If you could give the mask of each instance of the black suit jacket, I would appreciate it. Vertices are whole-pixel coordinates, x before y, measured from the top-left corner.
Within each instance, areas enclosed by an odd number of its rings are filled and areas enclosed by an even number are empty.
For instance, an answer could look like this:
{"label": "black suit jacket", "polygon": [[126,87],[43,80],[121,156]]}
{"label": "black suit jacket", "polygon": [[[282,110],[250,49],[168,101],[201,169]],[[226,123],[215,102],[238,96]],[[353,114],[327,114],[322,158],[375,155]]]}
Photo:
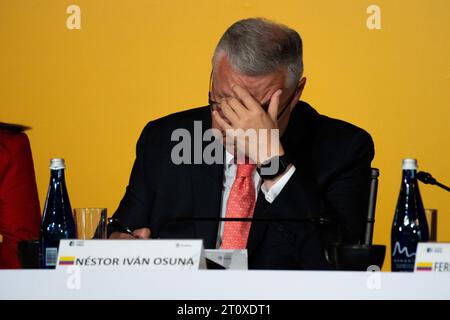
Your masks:
{"label": "black suit jacket", "polygon": [[[357,243],[363,238],[364,220],[367,212],[370,181],[370,165],[374,155],[373,143],[369,134],[356,126],[318,114],[311,106],[299,100],[291,115],[288,127],[281,139],[282,144],[297,169],[273,203],[267,203],[264,196],[260,190],[253,218],[292,218],[296,219],[326,217],[332,220],[334,224],[322,226],[307,222],[252,222],[248,241],[249,269],[328,269],[332,268],[324,256],[329,242],[338,241]],[[202,133],[211,127],[210,107],[202,107],[167,116],[148,123],[137,142],[136,158],[126,192],[114,216],[132,229],[150,227],[153,236],[164,238],[202,238],[206,248],[215,248],[219,222],[173,222],[177,217],[220,217],[223,170],[223,164],[174,164],[171,159],[172,148],[180,142],[170,139],[174,129],[184,129],[194,137],[194,121],[201,121]],[[195,142],[192,138],[192,149]],[[205,148],[206,142],[200,148]]]}

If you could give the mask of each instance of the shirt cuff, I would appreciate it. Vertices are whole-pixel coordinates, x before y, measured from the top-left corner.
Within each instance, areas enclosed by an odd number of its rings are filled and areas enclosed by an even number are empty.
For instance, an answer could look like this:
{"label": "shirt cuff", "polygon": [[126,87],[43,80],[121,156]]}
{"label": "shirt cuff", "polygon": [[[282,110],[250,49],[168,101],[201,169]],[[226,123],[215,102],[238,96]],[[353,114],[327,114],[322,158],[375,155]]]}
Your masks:
{"label": "shirt cuff", "polygon": [[266,201],[270,203],[272,203],[282,190],[294,173],[296,169],[294,165],[292,165],[282,176],[268,191],[264,186],[264,183],[261,187],[261,190],[265,196]]}

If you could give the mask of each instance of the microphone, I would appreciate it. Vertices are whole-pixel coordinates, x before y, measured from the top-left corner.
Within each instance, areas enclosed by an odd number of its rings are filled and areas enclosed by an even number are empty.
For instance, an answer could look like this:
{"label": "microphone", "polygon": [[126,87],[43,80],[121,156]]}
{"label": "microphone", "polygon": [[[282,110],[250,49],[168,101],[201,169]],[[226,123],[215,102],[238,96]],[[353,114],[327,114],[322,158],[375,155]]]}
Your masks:
{"label": "microphone", "polygon": [[268,223],[287,222],[303,222],[310,223],[323,226],[323,225],[327,225],[334,224],[332,220],[327,218],[322,217],[312,218],[314,217],[302,218],[290,218],[286,217],[268,218],[238,218],[216,217],[176,217],[169,220],[162,224],[158,231],[159,231],[155,237],[155,238],[159,238],[160,232],[170,225],[178,223],[195,222],[227,222],[225,221],[234,222],[264,222]]}
{"label": "microphone", "polygon": [[[237,218],[215,217],[177,217],[168,220],[159,227],[159,229],[154,231],[155,236],[151,238],[160,239],[160,233],[169,226],[173,224],[182,223],[207,222],[223,222],[227,221],[236,222],[268,222],[266,223],[275,222],[282,222],[286,221],[293,222],[304,222],[316,224],[320,225],[324,225],[331,224],[331,220],[322,217],[314,218],[250,218]],[[205,257],[207,269],[226,269],[225,267],[215,262],[210,259]],[[124,228],[121,230],[125,230]]]}
{"label": "microphone", "polygon": [[331,220],[323,217],[313,218],[312,217],[308,218],[286,218],[282,217],[278,218],[238,218],[216,217],[179,217],[168,220],[170,222],[184,222],[207,221],[218,222],[225,221],[248,222],[287,222],[285,221],[292,222],[305,222],[318,223],[322,224],[331,222]]}
{"label": "microphone", "polygon": [[[303,222],[315,224],[321,226],[328,225],[332,225],[333,223],[331,220],[323,217],[311,218],[288,218],[284,217],[274,218],[238,218],[216,217],[176,217],[169,220],[162,224],[157,232],[155,237],[156,239],[160,238],[160,232],[172,224],[183,223],[206,222],[224,222],[228,221],[235,222],[251,222],[249,223],[258,222],[274,223],[279,222]],[[226,268],[205,257],[207,269],[224,269]]]}
{"label": "microphone", "polygon": [[425,184],[429,184],[438,186],[443,189],[450,192],[450,188],[437,181],[431,174],[427,172],[419,171],[417,175],[418,180]]}

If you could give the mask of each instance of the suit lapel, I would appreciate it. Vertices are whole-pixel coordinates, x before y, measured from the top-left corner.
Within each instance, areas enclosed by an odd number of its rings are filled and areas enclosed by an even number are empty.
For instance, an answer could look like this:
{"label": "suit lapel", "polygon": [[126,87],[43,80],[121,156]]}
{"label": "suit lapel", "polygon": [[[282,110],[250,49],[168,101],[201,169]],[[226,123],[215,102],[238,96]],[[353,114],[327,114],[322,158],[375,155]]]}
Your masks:
{"label": "suit lapel", "polygon": [[[201,164],[191,164],[191,184],[193,200],[193,214],[194,218],[202,217],[213,218],[220,218],[220,213],[223,173],[223,162],[218,164],[206,164],[203,160]],[[205,248],[215,248],[218,228],[218,222],[208,221],[198,221],[194,223],[195,229],[195,237],[203,239]],[[203,121],[203,132],[211,127],[211,118],[208,110],[207,115]],[[203,142],[202,150],[212,142]]]}
{"label": "suit lapel", "polygon": [[[296,170],[302,170],[307,167],[306,162],[308,161],[305,153],[309,155],[309,147],[312,142],[311,136],[315,126],[314,117],[317,114],[315,110],[306,103],[300,101],[292,112],[288,127],[281,138],[281,142],[285,150],[289,155],[296,167]],[[274,222],[253,222],[251,227],[247,244],[248,255],[251,255],[256,249],[263,239],[269,224]],[[260,189],[258,195],[253,217],[256,218],[277,218],[280,213],[275,211],[273,206],[265,200],[263,192]]]}
{"label": "suit lapel", "polygon": [[[261,241],[266,231],[268,224],[267,222],[260,222],[254,221],[251,226],[248,240],[247,245],[248,255],[252,254],[258,245]],[[259,189],[257,200],[254,211],[253,218],[257,219],[260,218],[267,218],[269,215],[269,211],[268,209],[270,205],[265,199],[264,193]]]}
{"label": "suit lapel", "polygon": [[[222,174],[224,166],[215,164],[211,165],[202,164],[200,165],[194,165],[191,177],[191,182],[193,198],[193,207],[194,217],[220,218],[220,215]],[[205,248],[215,248],[218,226],[218,222],[204,221],[195,222],[196,238],[203,238]]]}

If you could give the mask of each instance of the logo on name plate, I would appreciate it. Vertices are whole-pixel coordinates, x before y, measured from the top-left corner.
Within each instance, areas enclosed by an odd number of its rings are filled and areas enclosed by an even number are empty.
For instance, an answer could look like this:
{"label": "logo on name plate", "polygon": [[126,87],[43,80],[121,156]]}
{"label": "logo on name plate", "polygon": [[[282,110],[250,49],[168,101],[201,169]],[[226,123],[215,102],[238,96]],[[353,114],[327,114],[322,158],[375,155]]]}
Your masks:
{"label": "logo on name plate", "polygon": [[426,252],[429,253],[443,253],[443,248],[439,247],[427,247]]}

